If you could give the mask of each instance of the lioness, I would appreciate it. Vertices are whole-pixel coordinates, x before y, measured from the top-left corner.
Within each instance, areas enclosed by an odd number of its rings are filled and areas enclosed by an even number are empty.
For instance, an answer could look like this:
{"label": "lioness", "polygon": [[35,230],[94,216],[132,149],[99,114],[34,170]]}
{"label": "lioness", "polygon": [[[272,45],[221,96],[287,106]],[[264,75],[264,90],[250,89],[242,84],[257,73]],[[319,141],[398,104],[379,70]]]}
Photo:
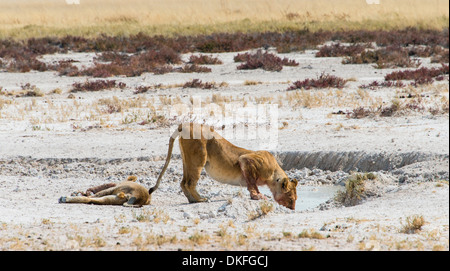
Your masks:
{"label": "lioness", "polygon": [[[126,181],[121,182],[117,185],[113,184],[107,184],[88,189],[82,196],[60,197],[59,203],[76,203],[108,205],[122,205],[128,207],[139,207],[150,204],[151,197],[145,187],[135,182],[137,178],[134,176],[129,176]],[[93,196],[89,195],[93,193]]]}
{"label": "lioness", "polygon": [[211,127],[204,125],[190,123],[181,124],[170,138],[168,152],[165,164],[160,174],[154,187],[149,190],[149,194],[153,193],[158,187],[170,161],[175,139],[180,136],[179,141],[183,165],[183,178],[181,184],[181,188],[190,203],[201,202],[207,200],[200,196],[196,190],[196,186],[200,176],[202,168],[204,167],[209,176],[220,182],[233,185],[246,186],[250,194],[251,198],[256,200],[266,198],[259,191],[257,186],[267,185],[272,193],[275,201],[284,206],[294,210],[297,197],[296,188],[298,181],[294,179],[290,180],[286,174],[281,168],[274,157],[268,151],[253,151],[244,149],[236,146],[223,138]]}

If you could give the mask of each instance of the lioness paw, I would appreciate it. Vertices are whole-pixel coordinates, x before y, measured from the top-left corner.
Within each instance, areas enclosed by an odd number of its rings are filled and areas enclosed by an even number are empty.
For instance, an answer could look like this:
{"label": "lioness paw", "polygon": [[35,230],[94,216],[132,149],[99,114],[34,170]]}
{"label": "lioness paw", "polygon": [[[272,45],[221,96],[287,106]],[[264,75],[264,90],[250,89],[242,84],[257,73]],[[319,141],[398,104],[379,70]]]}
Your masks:
{"label": "lioness paw", "polygon": [[257,193],[259,194],[251,194],[251,199],[256,200],[268,200],[268,198],[264,195],[261,193]]}

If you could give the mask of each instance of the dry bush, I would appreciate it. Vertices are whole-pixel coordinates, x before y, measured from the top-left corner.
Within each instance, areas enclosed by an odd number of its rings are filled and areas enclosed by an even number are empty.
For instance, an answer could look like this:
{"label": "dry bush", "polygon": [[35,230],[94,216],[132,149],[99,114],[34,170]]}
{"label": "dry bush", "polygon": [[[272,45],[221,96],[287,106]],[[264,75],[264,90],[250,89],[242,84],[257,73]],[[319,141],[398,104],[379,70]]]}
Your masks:
{"label": "dry bush", "polygon": [[[448,48],[446,49],[442,49],[439,51],[434,53],[431,58],[431,63],[449,63],[449,50]],[[443,48],[439,46],[438,48]]]}
{"label": "dry bush", "polygon": [[216,57],[214,57],[206,55],[201,55],[197,56],[195,55],[191,55],[189,59],[189,64],[206,65],[216,65],[224,63],[219,59]]}
{"label": "dry bush", "polygon": [[210,68],[206,67],[199,66],[195,64],[186,64],[181,67],[174,69],[174,71],[184,73],[207,73],[212,71]]}
{"label": "dry bush", "polygon": [[412,70],[395,71],[390,73],[385,76],[385,80],[387,81],[410,80],[418,81],[427,79],[429,80],[433,78],[449,74],[449,65],[441,64],[443,65],[439,68],[432,68],[422,67],[418,69]]}
{"label": "dry bush", "polygon": [[[208,35],[174,36],[157,36],[140,33],[127,36],[120,35],[116,36],[100,35],[95,37],[87,38],[76,36],[32,38],[16,41],[9,39],[0,39],[0,69],[16,72],[40,71],[53,70],[58,71],[62,75],[74,76],[85,75],[100,77],[107,77],[115,75],[138,76],[144,72],[163,73],[174,71],[171,65],[180,63],[179,54],[191,52],[236,52],[259,48],[276,47],[278,52],[301,51],[307,49],[316,49],[318,45],[328,41],[355,43],[370,43],[374,42],[379,46],[388,46],[375,51],[363,51],[359,54],[355,53],[362,50],[361,45],[322,47],[324,55],[353,54],[347,61],[351,63],[376,63],[379,68],[395,66],[404,67],[417,66],[418,63],[409,59],[409,55],[431,55],[436,62],[448,62],[449,33],[447,28],[443,31],[422,29],[409,27],[401,30],[384,30],[314,31],[304,30],[298,31],[239,33],[216,33]],[[101,52],[102,54],[96,57],[94,67],[79,70],[68,62],[63,61],[55,65],[44,63],[37,58],[44,54],[65,53],[69,51],[78,52]],[[269,60],[270,70],[279,70],[281,65],[270,62],[279,62],[278,58]],[[283,60],[282,66],[291,65],[297,65],[296,61]],[[257,63],[249,63],[248,68],[259,65]],[[192,66],[191,69],[182,69],[179,71],[192,71]],[[204,61],[210,63],[215,60],[209,59]],[[412,48],[401,48],[412,44]],[[325,49],[332,52],[325,53]]]}
{"label": "dry bush", "polygon": [[297,81],[293,83],[294,84],[287,89],[290,90],[303,89],[307,90],[315,88],[338,88],[340,89],[344,87],[347,81],[347,80],[341,78],[336,76],[323,73],[320,76],[315,79],[306,79],[302,81]]}
{"label": "dry bush", "polygon": [[79,69],[71,63],[74,61],[68,60],[62,60],[58,62],[58,64],[53,66],[53,69],[57,71],[60,76],[77,76],[79,73]]}
{"label": "dry bush", "polygon": [[94,81],[87,81],[83,83],[77,82],[72,85],[73,87],[71,91],[71,92],[88,91],[99,91],[107,89],[118,88],[122,89],[126,87],[126,83],[120,82],[116,83],[116,80],[98,80]]}
{"label": "dry bush", "polygon": [[[403,50],[408,54],[429,54],[429,49],[419,49],[419,45],[432,48],[432,55],[440,55],[448,60],[448,50],[449,44],[448,39],[449,33],[447,28],[443,31],[422,29],[409,27],[401,30],[369,30],[325,31],[312,31],[306,30],[296,31],[241,33],[216,33],[208,35],[185,36],[179,35],[173,37],[149,35],[141,33],[124,36],[115,36],[101,35],[91,38],[76,36],[32,38],[21,41],[16,41],[9,39],[0,39],[0,48],[1,68],[13,71],[26,72],[32,70],[44,71],[49,69],[58,70],[58,65],[47,65],[36,58],[44,54],[75,52],[104,52],[95,61],[109,61],[117,67],[109,67],[101,66],[96,68],[106,70],[97,74],[108,74],[108,70],[120,70],[120,73],[129,76],[125,69],[121,70],[116,66],[127,66],[123,63],[128,63],[135,72],[129,72],[134,74],[142,73],[142,69],[152,72],[153,66],[142,62],[149,57],[152,63],[169,65],[179,63],[179,53],[198,52],[235,52],[258,48],[276,47],[278,52],[289,52],[313,49],[327,41],[354,43],[369,43],[374,42],[379,46],[389,46],[377,53],[381,59],[388,58],[387,65],[394,60],[404,59],[407,65],[412,63],[405,58]],[[362,50],[361,45],[351,45],[346,48],[337,44],[337,51],[347,50],[355,52]],[[367,61],[374,63],[373,57],[370,53],[353,61],[357,63]],[[409,45],[414,46],[410,50],[402,48]],[[333,49],[324,46],[323,50],[329,49]],[[384,65],[382,60],[379,65]]]}
{"label": "dry bush", "polygon": [[335,44],[322,46],[319,51],[319,52],[316,53],[316,57],[335,57],[354,56],[359,54],[366,50],[367,48],[371,48],[373,47],[369,44],[354,44],[346,46],[347,45],[341,45],[342,44],[338,43]]}
{"label": "dry bush", "polygon": [[152,89],[154,89],[154,87],[152,86],[139,86],[137,87],[136,88],[134,94],[140,94],[145,93]]}
{"label": "dry bush", "polygon": [[[401,116],[413,112],[421,113],[428,112],[434,115],[444,114],[448,114],[449,110],[449,103],[447,98],[443,98],[430,107],[426,107],[420,95],[418,95],[417,98],[408,100],[408,101],[402,103],[398,100],[393,100],[390,105],[381,105],[376,108],[366,108],[361,106],[354,109],[345,113],[348,118],[359,119],[369,117],[375,117],[377,116],[384,117]],[[402,97],[406,98],[412,98],[417,96],[415,95],[410,95]]]}
{"label": "dry bush", "polygon": [[345,191],[339,191],[335,197],[335,200],[345,206],[353,206],[358,204],[366,197],[365,190],[365,182],[368,180],[373,180],[377,178],[373,173],[368,173],[362,174],[356,173],[349,176],[345,184]]}
{"label": "dry bush", "polygon": [[42,62],[37,59],[38,54],[34,53],[28,49],[20,45],[16,47],[12,47],[6,48],[0,50],[0,58],[4,59],[0,63],[0,69],[3,69],[9,72],[28,72],[32,70],[41,71],[46,71],[48,68],[46,64]]}
{"label": "dry bush", "polygon": [[414,215],[412,216],[410,216],[406,217],[406,220],[404,225],[401,220],[402,227],[400,230],[401,233],[414,234],[421,230],[424,224],[426,223],[424,218],[422,217],[424,216]]}
{"label": "dry bush", "polygon": [[183,88],[193,88],[210,89],[217,88],[217,84],[213,82],[208,82],[204,83],[199,79],[194,79],[191,81],[186,82],[183,86]]}
{"label": "dry bush", "polygon": [[15,97],[43,97],[45,94],[38,88],[34,85],[29,84],[31,83],[21,84],[21,90],[15,91],[2,91],[2,87],[0,87],[0,95],[10,96]]}
{"label": "dry bush", "polygon": [[413,60],[409,57],[408,50],[402,47],[394,45],[391,45],[386,47],[375,50],[362,51],[360,54],[353,55],[345,58],[342,63],[345,64],[376,64],[375,67],[379,69],[401,67],[418,67],[421,63],[417,60]]}
{"label": "dry bush", "polygon": [[300,234],[299,232],[298,238],[318,239],[324,239],[325,237],[320,233],[313,229],[308,230],[303,230]]}
{"label": "dry bush", "polygon": [[409,56],[422,57],[424,58],[431,57],[431,63],[448,63],[449,61],[449,52],[448,48],[446,49],[440,45],[429,46],[427,45],[415,45],[407,47]]}
{"label": "dry bush", "polygon": [[234,58],[235,62],[241,62],[239,61],[245,62],[237,67],[237,69],[256,69],[261,68],[268,71],[281,71],[284,66],[297,66],[299,65],[296,61],[285,58],[281,59],[281,58],[273,54],[267,52],[263,52],[260,48],[256,53],[252,54],[248,53],[243,54],[239,54]]}
{"label": "dry bush", "polygon": [[267,201],[261,201],[259,208],[257,210],[253,211],[248,214],[248,218],[250,221],[266,215],[272,211],[274,210],[273,204]]}
{"label": "dry bush", "polygon": [[358,107],[349,112],[345,113],[348,118],[357,119],[359,119],[367,117],[372,117],[376,115],[376,111],[361,106],[359,107]]}
{"label": "dry bush", "polygon": [[375,80],[375,81],[372,82],[366,85],[360,85],[359,88],[365,89],[369,89],[374,90],[380,88],[386,87],[401,88],[405,87],[405,85],[403,82],[399,81],[386,81],[380,82]]}
{"label": "dry bush", "polygon": [[108,64],[96,62],[93,67],[87,68],[71,75],[77,76],[86,75],[96,77],[108,77],[120,75],[131,76],[139,76],[145,72],[152,72],[157,74],[161,74],[169,72],[173,70],[170,64],[177,64],[181,63],[180,55],[172,49],[168,47],[164,47],[159,50],[149,50],[142,53],[137,53],[131,56],[114,52],[107,52],[100,55],[97,59],[104,61],[112,61]]}

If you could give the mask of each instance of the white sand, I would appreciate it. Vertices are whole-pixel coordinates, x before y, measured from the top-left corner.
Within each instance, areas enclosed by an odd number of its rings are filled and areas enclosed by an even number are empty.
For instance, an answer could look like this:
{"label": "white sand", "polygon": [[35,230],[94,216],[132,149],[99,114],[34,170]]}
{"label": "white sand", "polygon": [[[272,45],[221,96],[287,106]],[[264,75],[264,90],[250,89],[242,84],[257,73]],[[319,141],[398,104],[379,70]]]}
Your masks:
{"label": "white sand", "polygon": [[[0,243],[3,250],[66,250],[174,250],[178,249],[209,250],[301,250],[306,249],[325,250],[396,249],[415,250],[449,249],[449,199],[448,180],[449,128],[448,113],[434,116],[427,112],[409,112],[400,116],[350,119],[343,115],[329,114],[341,110],[353,110],[356,106],[374,104],[376,100],[388,106],[401,90],[383,89],[366,91],[370,99],[340,101],[334,96],[323,96],[322,103],[312,107],[291,106],[285,92],[292,81],[315,77],[324,72],[352,80],[340,94],[355,96],[359,85],[382,79],[390,70],[378,70],[368,65],[342,65],[339,58],[314,58],[315,51],[285,55],[300,62],[299,67],[284,67],[281,72],[268,72],[260,70],[238,71],[232,59],[236,53],[216,54],[225,64],[211,67],[214,72],[202,74],[173,73],[162,75],[145,74],[134,78],[111,78],[127,84],[126,90],[111,90],[89,93],[75,93],[76,100],[66,98],[72,82],[84,82],[85,78],[61,77],[52,72],[0,73],[0,84],[4,91],[17,91],[25,82],[35,85],[45,93],[45,97],[1,98],[14,101],[0,109]],[[303,211],[291,211],[270,200],[274,209],[266,215],[251,220],[260,209],[261,202],[250,200],[246,189],[219,184],[203,174],[198,186],[199,192],[210,199],[208,203],[189,204],[179,188],[182,167],[177,143],[174,152],[175,156],[158,191],[153,194],[152,205],[137,209],[114,206],[73,205],[57,204],[60,196],[107,182],[117,182],[134,173],[145,187],[153,187],[166,154],[168,139],[177,120],[171,119],[168,127],[137,124],[154,107],[161,110],[169,110],[173,105],[162,105],[160,97],[178,98],[187,105],[194,94],[205,103],[218,93],[224,96],[233,96],[233,101],[242,103],[244,98],[248,103],[267,102],[267,97],[273,97],[272,103],[283,102],[278,108],[278,127],[288,124],[284,129],[278,129],[276,144],[269,146],[269,150],[283,152],[287,151],[338,153],[361,152],[374,155],[391,155],[400,157],[408,153],[417,153],[420,161],[404,167],[376,172],[378,179],[368,186],[374,194],[355,207],[337,207],[331,204]],[[310,174],[298,165],[298,169],[287,172],[293,177],[300,177],[300,184],[317,186],[342,183],[348,173],[337,174],[322,168]],[[178,87],[159,89],[140,95],[133,94],[134,88],[140,85],[161,84],[165,85],[182,84],[195,78],[208,82],[225,82],[229,85],[215,90],[185,89]],[[150,104],[139,108],[123,108],[122,112],[111,114],[98,114],[98,99],[115,97],[121,100],[132,101],[140,97]],[[448,98],[448,79],[420,89],[425,104],[431,107],[444,97]],[[414,234],[399,233],[406,218],[414,215],[423,216],[426,222],[421,231]],[[244,138],[226,138],[236,145],[250,149],[267,149],[267,140]],[[47,62],[63,58],[79,59],[82,65],[89,65],[94,54],[79,54],[44,56]],[[304,230],[320,233],[323,239],[297,238]],[[336,90],[311,90],[311,94],[319,92],[337,94]],[[50,94],[54,88],[62,88],[63,94]],[[134,115],[139,121],[128,123],[124,120]],[[216,125],[233,124],[233,120],[226,119]],[[256,85],[244,85],[245,81],[263,82]],[[218,119],[205,115],[208,122]],[[234,119],[240,125],[246,122]],[[423,59],[424,66],[430,61]]]}

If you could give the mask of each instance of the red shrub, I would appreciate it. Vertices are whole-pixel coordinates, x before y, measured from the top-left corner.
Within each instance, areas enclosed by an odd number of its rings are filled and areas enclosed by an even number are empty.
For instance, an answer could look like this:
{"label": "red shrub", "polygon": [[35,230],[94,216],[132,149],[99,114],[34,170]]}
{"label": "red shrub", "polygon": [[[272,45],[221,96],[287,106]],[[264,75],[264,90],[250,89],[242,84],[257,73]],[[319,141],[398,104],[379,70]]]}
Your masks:
{"label": "red shrub", "polygon": [[174,71],[184,73],[204,73],[211,72],[211,69],[207,67],[204,67],[193,64],[186,64],[181,67],[174,69]]}
{"label": "red shrub", "polygon": [[59,61],[58,64],[53,66],[52,69],[57,71],[60,76],[64,75],[69,76],[77,76],[79,73],[79,69],[71,63],[73,62],[69,60],[61,60],[63,61]]}
{"label": "red shrub", "polygon": [[357,44],[346,46],[339,43],[335,43],[337,44],[321,46],[320,51],[316,53],[316,57],[335,57],[352,56],[357,55],[363,52],[367,48],[371,48],[373,47],[369,44]]}
{"label": "red shrub", "polygon": [[138,86],[135,90],[134,94],[140,94],[145,93],[154,88],[155,87],[149,86]]}
{"label": "red shrub", "polygon": [[120,88],[122,89],[126,87],[126,84],[122,82],[116,83],[116,80],[97,80],[95,81],[87,81],[83,83],[77,83],[79,82],[72,84],[73,88],[70,92],[87,91],[98,91],[106,89],[116,88]]}
{"label": "red shrub", "polygon": [[400,80],[419,80],[425,78],[432,78],[437,77],[443,75],[449,74],[449,66],[444,64],[439,68],[431,68],[423,67],[415,70],[411,70],[395,71],[386,75],[385,78],[386,81],[393,80],[395,81]]}
{"label": "red shrub", "polygon": [[268,71],[281,71],[284,66],[297,66],[299,65],[296,61],[285,58],[283,59],[273,54],[266,52],[263,53],[262,50],[258,50],[257,52],[253,54],[247,53],[243,54],[239,54],[234,58],[235,62],[242,61],[246,61],[237,67],[237,69],[256,69],[261,68]]}
{"label": "red shrub", "polygon": [[420,65],[420,62],[410,59],[407,49],[397,46],[388,46],[388,47],[375,50],[376,51],[364,51],[359,54],[350,56],[343,60],[343,64],[366,64],[375,63],[377,68],[381,69],[385,68],[404,67],[416,67]]}
{"label": "red shrub", "polygon": [[183,88],[194,88],[211,89],[216,88],[216,84],[214,83],[208,82],[204,83],[199,79],[193,79],[192,81],[186,82],[183,86]]}
{"label": "red shrub", "polygon": [[176,64],[181,63],[180,55],[172,49],[164,46],[161,50],[151,50],[130,56],[113,52],[102,53],[100,56],[95,59],[105,61],[111,61],[111,63],[100,63],[96,62],[94,66],[80,71],[79,73],[73,75],[86,75],[96,77],[108,77],[120,75],[124,75],[129,77],[134,76],[139,76],[145,72],[152,72],[158,74],[166,73],[173,70],[169,64]]}
{"label": "red shrub", "polygon": [[219,59],[218,58],[206,55],[201,55],[197,56],[195,55],[191,55],[189,61],[190,64],[196,64],[200,65],[202,64],[211,65],[222,64],[223,62]]}
{"label": "red shrub", "polygon": [[405,86],[405,85],[403,82],[399,81],[384,81],[382,82],[374,81],[367,85],[360,85],[359,88],[368,89],[374,90],[375,89],[382,87],[390,87],[401,88]]}
{"label": "red shrub", "polygon": [[338,88],[340,89],[344,87],[347,81],[341,78],[331,75],[322,73],[317,79],[306,79],[302,81],[297,81],[293,83],[295,84],[291,86],[287,89],[290,90],[303,89],[308,90],[314,88]]}

